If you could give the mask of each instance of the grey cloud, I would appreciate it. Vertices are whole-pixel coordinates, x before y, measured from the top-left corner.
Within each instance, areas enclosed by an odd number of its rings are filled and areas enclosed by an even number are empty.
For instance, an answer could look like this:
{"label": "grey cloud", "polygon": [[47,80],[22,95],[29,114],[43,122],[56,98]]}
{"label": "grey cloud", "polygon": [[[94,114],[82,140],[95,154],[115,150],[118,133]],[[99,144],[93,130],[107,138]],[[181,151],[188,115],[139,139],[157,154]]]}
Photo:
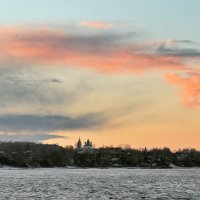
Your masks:
{"label": "grey cloud", "polygon": [[27,131],[42,132],[40,131],[50,132],[64,130],[75,130],[90,129],[94,128],[99,127],[105,124],[107,120],[106,119],[102,114],[98,113],[90,113],[92,114],[87,114],[76,117],[72,117],[56,115],[48,115],[44,116],[34,115],[8,115],[0,116],[0,131],[3,132],[23,132]]}
{"label": "grey cloud", "polygon": [[194,45],[198,45],[198,43],[191,40],[175,40],[176,43],[185,44]]}
{"label": "grey cloud", "polygon": [[46,82],[51,82],[60,83],[64,81],[57,79],[56,79],[54,78],[50,80],[46,80]]}
{"label": "grey cloud", "polygon": [[0,108],[4,108],[8,106],[5,104],[0,104]]}
{"label": "grey cloud", "polygon": [[50,32],[46,35],[38,32],[31,32],[33,33],[23,34],[17,34],[13,35],[14,39],[20,41],[25,41],[27,45],[31,45],[36,46],[39,48],[40,46],[45,44],[54,49],[59,51],[60,50],[66,49],[71,51],[80,52],[98,53],[105,53],[118,47],[122,47],[120,46],[124,43],[137,36],[139,34],[136,32],[120,33],[110,32],[94,34],[90,34],[82,33],[83,34],[73,33],[75,34],[69,33],[61,35],[54,34],[54,32]]}
{"label": "grey cloud", "polygon": [[61,83],[64,81],[55,78],[49,79],[24,79],[14,76],[9,76],[11,77],[7,77],[6,80],[3,81],[5,81],[8,80],[6,81],[17,83],[23,82],[32,83]]}
{"label": "grey cloud", "polygon": [[[17,105],[21,104],[25,105],[33,103],[36,104],[51,104],[67,102],[73,98],[73,95],[70,94],[71,91],[63,89],[63,83],[67,80],[67,76],[65,77],[62,73],[58,73],[55,76],[53,72],[45,72],[45,70],[40,70],[42,71],[37,70],[29,69],[28,70],[22,69],[15,70],[14,65],[12,68],[13,70],[9,67],[5,69],[0,63],[0,104],[13,105]],[[59,76],[62,75],[62,78]]]}
{"label": "grey cloud", "polygon": [[13,134],[3,133],[1,134],[0,135],[0,140],[3,141],[17,141],[22,142],[20,141],[33,142],[38,142],[50,139],[64,138],[68,139],[66,138],[68,137],[55,135],[41,134],[32,135],[26,134]]}
{"label": "grey cloud", "polygon": [[169,48],[164,45],[160,45],[162,46],[158,47],[157,52],[159,54],[168,56],[183,57],[199,57],[200,55],[200,50],[187,48]]}

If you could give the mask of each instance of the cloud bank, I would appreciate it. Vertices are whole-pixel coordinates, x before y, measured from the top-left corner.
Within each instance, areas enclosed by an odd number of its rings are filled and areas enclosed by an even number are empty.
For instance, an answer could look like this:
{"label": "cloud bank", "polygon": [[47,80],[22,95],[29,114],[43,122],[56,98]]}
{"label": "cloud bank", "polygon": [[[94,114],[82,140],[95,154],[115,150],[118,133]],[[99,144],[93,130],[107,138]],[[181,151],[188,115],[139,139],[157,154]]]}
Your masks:
{"label": "cloud bank", "polygon": [[[112,24],[106,22],[92,21],[83,21],[79,23],[78,30],[71,31],[65,28],[60,28],[60,29],[37,27],[32,28],[18,27],[0,27],[0,40],[1,44],[0,49],[0,67],[6,72],[5,65],[8,68],[17,68],[15,66],[26,68],[37,66],[48,69],[49,65],[59,67],[68,68],[70,67],[91,69],[99,72],[108,74],[131,73],[135,74],[155,70],[161,71],[170,70],[178,70],[181,72],[186,72],[191,69],[195,74],[199,64],[200,52],[198,43],[191,40],[180,40],[176,39],[166,40],[144,40],[137,30],[126,32],[120,32],[113,28]],[[52,79],[42,81],[58,83],[62,81],[53,77]],[[97,29],[94,31],[83,31],[84,27]],[[18,83],[23,80],[17,79],[13,77],[9,80]],[[172,78],[167,78],[171,82]],[[192,102],[196,105],[195,101],[190,101]],[[189,93],[185,92],[185,96]],[[186,80],[189,82],[193,80]]]}
{"label": "cloud bank", "polygon": [[91,114],[87,114],[80,116],[76,117],[72,117],[53,115],[44,116],[34,115],[8,115],[0,116],[0,130],[4,132],[27,132],[25,131],[32,132],[52,132],[56,131],[73,130],[82,130],[86,129],[86,130],[95,128],[106,124],[106,119],[99,113],[93,114],[95,113]]}
{"label": "cloud bank", "polygon": [[41,142],[45,140],[52,139],[62,138],[63,139],[67,139],[67,137],[55,135],[49,134],[27,134],[29,133],[22,134],[4,133],[0,133],[0,139],[1,141],[10,142],[25,142],[23,141],[28,142]]}
{"label": "cloud bank", "polygon": [[134,33],[117,33],[113,31],[106,32],[102,31],[93,33],[78,32],[71,33],[71,32],[48,29],[43,30],[37,29],[1,28],[0,29],[1,34],[0,39],[1,43],[0,52],[0,61],[12,63],[13,62],[25,63],[27,65],[34,65],[39,64],[44,66],[51,64],[64,67],[73,66],[89,68],[103,72],[109,72],[113,73],[120,72],[135,72],[156,69],[162,70],[163,69],[179,69],[185,67],[185,57],[191,58],[198,57],[199,59],[199,50],[189,48],[185,49],[180,47],[178,48],[174,46],[174,44],[185,43],[192,43],[189,41],[173,41],[170,46],[166,46],[167,42],[154,42],[138,41]]}

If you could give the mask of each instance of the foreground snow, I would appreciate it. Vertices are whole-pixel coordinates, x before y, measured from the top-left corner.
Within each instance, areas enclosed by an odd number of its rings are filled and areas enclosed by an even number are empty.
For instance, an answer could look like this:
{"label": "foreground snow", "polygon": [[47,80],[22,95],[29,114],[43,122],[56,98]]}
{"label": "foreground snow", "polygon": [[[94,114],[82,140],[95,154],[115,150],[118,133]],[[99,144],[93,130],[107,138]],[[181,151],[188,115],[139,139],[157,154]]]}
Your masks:
{"label": "foreground snow", "polygon": [[48,169],[11,169],[2,168],[0,171],[0,199],[50,199],[54,200],[71,199],[144,199],[193,199],[200,200],[200,169],[124,169],[120,168],[112,169],[60,169],[56,168]]}

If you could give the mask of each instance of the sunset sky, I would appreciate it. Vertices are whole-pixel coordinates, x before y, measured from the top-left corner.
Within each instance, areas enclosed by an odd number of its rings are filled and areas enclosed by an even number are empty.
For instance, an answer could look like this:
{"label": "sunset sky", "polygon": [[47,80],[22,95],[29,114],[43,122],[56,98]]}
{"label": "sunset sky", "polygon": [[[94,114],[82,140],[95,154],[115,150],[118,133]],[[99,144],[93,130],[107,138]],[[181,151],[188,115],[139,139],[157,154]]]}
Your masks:
{"label": "sunset sky", "polygon": [[26,0],[10,1],[0,0],[0,141],[27,141],[34,142],[55,143],[63,146],[75,144],[80,136],[84,142],[89,137],[96,146],[111,145],[115,146],[128,144],[135,148],[168,147],[175,149],[187,147],[200,149],[200,28],[199,24],[200,14],[200,0],[170,0],[166,1],[156,0],[149,1],[145,0],[46,0],[36,1]]}

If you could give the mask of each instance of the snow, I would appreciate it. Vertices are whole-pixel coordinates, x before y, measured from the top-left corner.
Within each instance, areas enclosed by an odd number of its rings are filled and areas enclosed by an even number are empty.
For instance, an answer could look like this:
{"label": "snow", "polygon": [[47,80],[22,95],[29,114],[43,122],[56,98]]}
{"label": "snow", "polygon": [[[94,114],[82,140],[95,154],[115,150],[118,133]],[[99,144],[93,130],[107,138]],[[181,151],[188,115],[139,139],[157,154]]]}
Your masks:
{"label": "snow", "polygon": [[125,169],[121,168],[103,169],[72,169],[68,168],[36,169],[16,169],[0,168],[0,199],[18,199],[22,200],[29,199],[50,199],[54,200],[59,199],[59,200],[74,199],[103,199],[128,199],[132,200],[147,199],[189,199],[200,200],[200,169],[196,168],[192,169]]}

